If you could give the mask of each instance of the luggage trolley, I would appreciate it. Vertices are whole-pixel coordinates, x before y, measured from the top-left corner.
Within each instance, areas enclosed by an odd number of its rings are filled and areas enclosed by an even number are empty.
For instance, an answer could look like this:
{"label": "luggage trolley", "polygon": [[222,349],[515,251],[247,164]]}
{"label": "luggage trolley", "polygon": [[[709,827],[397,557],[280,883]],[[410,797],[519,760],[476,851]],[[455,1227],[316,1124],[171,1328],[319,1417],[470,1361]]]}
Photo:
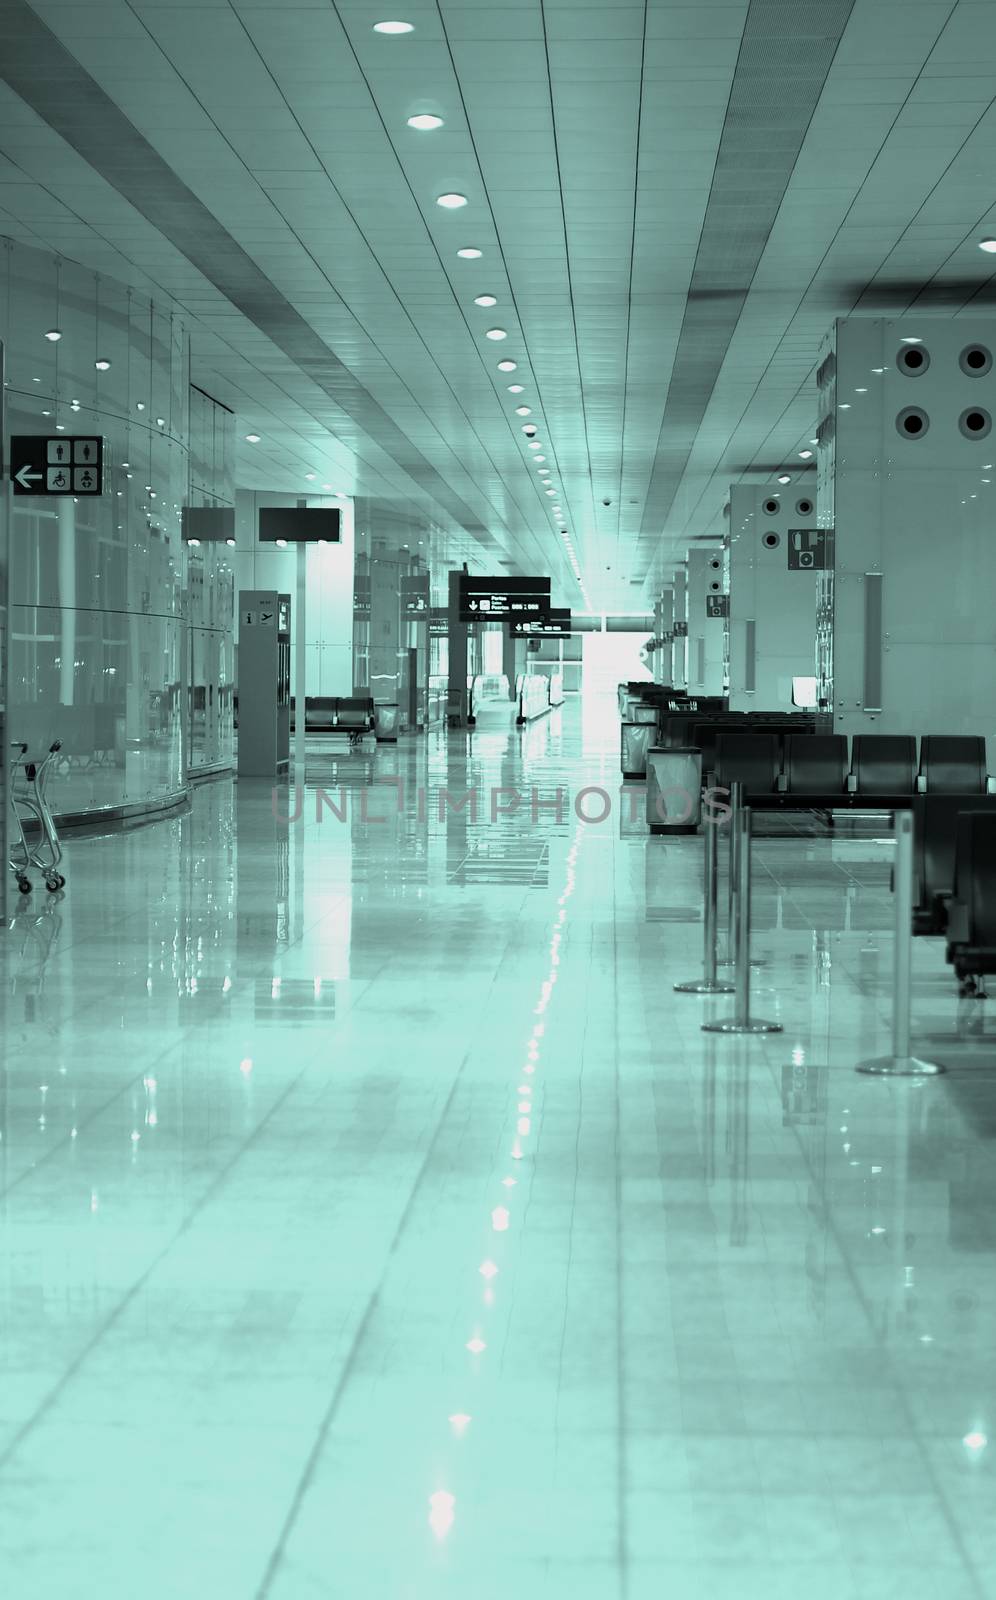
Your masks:
{"label": "luggage trolley", "polygon": [[[45,795],[49,768],[61,747],[61,741],[55,740],[40,760],[29,758],[27,743],[17,742],[11,747],[17,752],[11,777],[10,800],[18,837],[14,843],[8,865],[17,878],[19,891],[24,895],[31,893],[32,885],[27,873],[32,866],[43,874],[48,891],[55,892],[65,887],[66,879],[58,870],[62,859],[62,848]],[[32,844],[28,840],[25,824],[37,822],[41,837]]]}

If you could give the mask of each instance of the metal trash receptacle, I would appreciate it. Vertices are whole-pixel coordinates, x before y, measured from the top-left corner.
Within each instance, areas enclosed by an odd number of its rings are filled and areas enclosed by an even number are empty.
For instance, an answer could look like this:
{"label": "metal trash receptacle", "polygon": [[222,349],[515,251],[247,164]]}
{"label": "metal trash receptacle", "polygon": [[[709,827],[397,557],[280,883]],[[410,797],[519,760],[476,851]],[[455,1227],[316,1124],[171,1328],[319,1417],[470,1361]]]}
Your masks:
{"label": "metal trash receptacle", "polygon": [[676,834],[697,832],[701,819],[702,758],[700,748],[687,746],[674,748],[651,746],[646,755],[647,788],[646,793],[646,820],[651,832],[657,834]]}
{"label": "metal trash receptacle", "polygon": [[627,721],[622,724],[621,735],[621,770],[624,778],[641,778],[645,776],[647,768],[647,753],[653,741],[654,727],[647,722]]}
{"label": "metal trash receptacle", "polygon": [[374,726],[375,738],[377,742],[397,742],[399,726],[399,708],[398,704],[384,703],[374,705]]}

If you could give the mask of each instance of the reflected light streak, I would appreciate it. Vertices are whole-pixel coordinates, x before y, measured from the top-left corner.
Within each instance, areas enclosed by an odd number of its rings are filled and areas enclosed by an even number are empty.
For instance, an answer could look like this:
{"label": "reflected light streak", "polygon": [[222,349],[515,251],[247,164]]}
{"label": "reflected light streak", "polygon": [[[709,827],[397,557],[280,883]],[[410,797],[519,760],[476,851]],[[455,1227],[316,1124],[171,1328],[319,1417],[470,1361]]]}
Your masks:
{"label": "reflected light streak", "polygon": [[491,1214],[494,1231],[499,1232],[507,1231],[509,1226],[510,1214],[506,1207],[495,1207]]}
{"label": "reflected light streak", "polygon": [[444,1539],[451,1529],[455,1519],[455,1496],[445,1491],[438,1491],[430,1497],[429,1525],[438,1539]]}

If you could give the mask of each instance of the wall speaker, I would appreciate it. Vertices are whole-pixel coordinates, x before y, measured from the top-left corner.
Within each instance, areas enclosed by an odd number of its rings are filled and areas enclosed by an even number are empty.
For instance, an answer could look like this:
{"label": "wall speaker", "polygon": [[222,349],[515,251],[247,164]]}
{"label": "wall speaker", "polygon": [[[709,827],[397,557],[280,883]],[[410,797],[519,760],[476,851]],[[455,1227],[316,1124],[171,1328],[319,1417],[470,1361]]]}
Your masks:
{"label": "wall speaker", "polygon": [[963,349],[959,357],[959,364],[963,372],[970,376],[984,376],[991,370],[993,362],[992,352],[982,344],[973,343]]}
{"label": "wall speaker", "polygon": [[781,508],[779,499],[773,497],[769,497],[763,503],[762,508],[766,515],[772,516],[778,514]]}
{"label": "wall speaker", "polygon": [[896,417],[896,428],[902,437],[912,440],[921,438],[929,429],[930,424],[928,414],[919,407],[906,407]]}
{"label": "wall speaker", "polygon": [[974,407],[964,410],[959,418],[959,429],[964,436],[971,439],[983,439],[990,433],[992,425],[992,418],[988,411],[980,407]]}
{"label": "wall speaker", "polygon": [[930,354],[923,345],[902,345],[897,355],[896,362],[898,370],[908,376],[918,376],[923,374],[930,365]]}
{"label": "wall speaker", "polygon": [[805,497],[796,502],[796,509],[797,513],[803,516],[807,516],[811,515],[814,509],[814,504],[811,498]]}

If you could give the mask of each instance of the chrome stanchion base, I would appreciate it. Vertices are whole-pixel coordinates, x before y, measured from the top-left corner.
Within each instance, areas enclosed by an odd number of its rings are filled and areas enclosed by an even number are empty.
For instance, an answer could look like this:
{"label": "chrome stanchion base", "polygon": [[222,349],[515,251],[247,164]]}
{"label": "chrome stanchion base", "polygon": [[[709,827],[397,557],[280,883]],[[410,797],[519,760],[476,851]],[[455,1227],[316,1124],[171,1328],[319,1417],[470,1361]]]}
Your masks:
{"label": "chrome stanchion base", "polygon": [[712,995],[731,993],[735,992],[735,984],[719,981],[711,982],[704,980],[676,983],[673,987],[675,992],[691,994]]}
{"label": "chrome stanchion base", "polygon": [[746,1020],[734,1017],[722,1020],[709,1022],[702,1025],[702,1031],[727,1034],[756,1035],[776,1033],[784,1031],[781,1024],[760,1019],[751,1018]]}
{"label": "chrome stanchion base", "polygon": [[944,1066],[912,1056],[884,1056],[866,1060],[857,1064],[856,1069],[859,1073],[869,1075],[892,1076],[930,1076],[942,1074],[946,1070]]}

